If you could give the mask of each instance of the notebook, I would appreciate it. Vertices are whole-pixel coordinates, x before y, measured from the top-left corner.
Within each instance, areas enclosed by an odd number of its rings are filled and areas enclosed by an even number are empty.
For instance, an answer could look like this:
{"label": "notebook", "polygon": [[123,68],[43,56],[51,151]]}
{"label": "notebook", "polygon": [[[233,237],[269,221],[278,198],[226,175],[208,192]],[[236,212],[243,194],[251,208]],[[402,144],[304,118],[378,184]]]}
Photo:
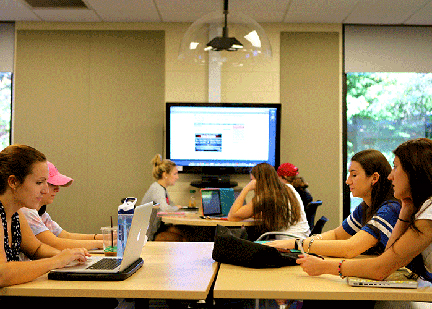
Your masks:
{"label": "notebook", "polygon": [[409,279],[408,277],[410,273],[407,269],[400,269],[394,273],[384,280],[381,281],[354,277],[348,277],[347,280],[348,285],[352,286],[361,287],[374,287],[395,288],[412,288],[414,289],[418,287],[418,282],[414,279]]}
{"label": "notebook", "polygon": [[202,214],[204,217],[215,218],[219,218],[226,217],[227,214],[222,213],[221,193],[219,188],[201,188],[202,208]]}
{"label": "notebook", "polygon": [[92,256],[85,263],[81,263],[59,269],[53,270],[48,273],[48,279],[57,280],[123,280],[127,278],[137,271],[142,266],[143,261],[140,256],[144,245],[147,239],[146,234],[148,228],[153,206],[152,202],[136,207],[130,229],[124,253],[123,258],[100,256]]}

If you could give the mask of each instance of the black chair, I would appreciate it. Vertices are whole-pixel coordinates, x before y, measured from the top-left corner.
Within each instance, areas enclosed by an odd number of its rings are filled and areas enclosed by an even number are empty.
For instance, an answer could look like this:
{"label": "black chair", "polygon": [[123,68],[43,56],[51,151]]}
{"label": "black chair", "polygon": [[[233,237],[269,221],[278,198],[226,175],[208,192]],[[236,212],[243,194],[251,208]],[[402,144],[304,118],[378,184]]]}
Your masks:
{"label": "black chair", "polygon": [[317,201],[310,202],[305,208],[305,212],[310,229],[312,231],[314,227],[315,223],[315,218],[316,212],[318,207],[322,205],[322,201],[321,200],[317,200]]}
{"label": "black chair", "polygon": [[322,233],[322,230],[324,226],[328,220],[329,219],[324,216],[323,216],[319,219],[318,219],[313,228],[311,231],[311,235],[320,234]]}

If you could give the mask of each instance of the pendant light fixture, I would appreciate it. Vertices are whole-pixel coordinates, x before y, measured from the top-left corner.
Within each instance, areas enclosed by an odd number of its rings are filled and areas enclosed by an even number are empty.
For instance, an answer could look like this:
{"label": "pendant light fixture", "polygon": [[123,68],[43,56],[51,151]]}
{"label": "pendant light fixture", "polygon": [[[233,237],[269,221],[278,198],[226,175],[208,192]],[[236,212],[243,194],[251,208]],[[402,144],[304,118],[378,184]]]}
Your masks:
{"label": "pendant light fixture", "polygon": [[178,59],[182,61],[186,61],[204,65],[211,62],[216,62],[220,65],[242,66],[260,61],[270,60],[272,55],[270,43],[264,29],[254,20],[248,16],[237,12],[232,12],[228,10],[228,0],[224,0],[223,12],[213,12],[204,16],[193,23],[187,30],[181,42]]}

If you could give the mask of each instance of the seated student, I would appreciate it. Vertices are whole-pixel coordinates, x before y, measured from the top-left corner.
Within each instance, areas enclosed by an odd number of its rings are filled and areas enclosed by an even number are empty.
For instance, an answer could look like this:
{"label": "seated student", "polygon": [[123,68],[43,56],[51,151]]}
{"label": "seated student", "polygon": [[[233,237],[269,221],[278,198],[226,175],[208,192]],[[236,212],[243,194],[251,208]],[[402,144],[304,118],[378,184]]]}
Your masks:
{"label": "seated student", "polygon": [[[153,168],[152,174],[156,181],[149,187],[142,200],[142,204],[147,203],[152,201],[159,204],[159,211],[166,212],[174,212],[179,210],[181,206],[176,206],[169,196],[167,191],[167,187],[174,186],[179,177],[177,167],[175,163],[167,159],[163,160],[160,154],[157,154],[151,161]],[[177,226],[170,224],[166,224],[159,220],[157,224],[161,224],[154,237],[154,241],[187,241],[186,232],[187,234],[188,227],[184,226]]]}
{"label": "seated student", "polygon": [[286,184],[291,184],[296,190],[299,194],[305,207],[314,200],[308,189],[308,183],[304,181],[303,177],[298,176],[299,172],[296,166],[290,163],[283,163],[277,168],[277,173],[282,182]]}
{"label": "seated student", "polygon": [[[382,280],[401,267],[408,265],[412,261],[410,267],[422,278],[420,283],[432,286],[432,161],[432,140],[425,138],[419,138],[402,143],[394,151],[394,166],[389,176],[394,188],[394,196],[401,201],[401,211],[385,250],[380,256],[369,259],[347,260],[343,259],[339,261],[323,260],[310,255],[306,255],[297,261],[306,273],[313,276],[324,274],[334,274],[342,277],[349,276]],[[415,258],[420,254],[421,258]]]}
{"label": "seated student", "polygon": [[[303,205],[300,197],[293,187],[289,184],[285,185],[280,181],[274,168],[270,165],[266,163],[260,163],[252,168],[251,173],[251,180],[242,190],[229,211],[228,220],[235,221],[241,221],[253,217],[257,219],[261,219],[262,223],[259,227],[261,233],[275,231],[280,231],[297,237],[306,238],[310,233],[310,231]],[[254,191],[254,196],[251,201],[244,205],[246,196],[250,191]]]}
{"label": "seated student", "polygon": [[[42,153],[31,147],[23,145],[13,145],[7,147],[0,152],[0,219],[2,224],[0,230],[0,287],[13,285],[30,281],[56,268],[62,268],[72,261],[76,260],[84,262],[89,255],[86,249],[82,248],[67,249],[60,251],[39,241],[34,235],[21,211],[22,207],[33,209],[38,209],[43,195],[48,192],[47,180],[49,176],[46,158]],[[36,261],[19,261],[19,254],[22,250],[27,256],[32,257]]]}
{"label": "seated student", "polygon": [[37,209],[24,208],[20,209],[25,216],[29,225],[33,232],[40,241],[53,247],[60,250],[67,248],[75,248],[82,247],[91,250],[89,249],[103,248],[102,238],[102,234],[81,234],[68,232],[60,227],[56,222],[52,220],[50,216],[46,211],[46,206],[53,203],[55,197],[61,187],[67,187],[72,184],[73,179],[59,173],[57,169],[51,162],[47,162],[49,173],[48,184],[49,192],[44,193],[40,205]]}
{"label": "seated student", "polygon": [[[387,178],[391,171],[391,167],[387,160],[381,152],[371,149],[358,152],[352,157],[349,169],[349,175],[346,181],[353,196],[363,198],[362,202],[339,227],[321,234],[306,238],[303,242],[303,247],[306,252],[316,253],[320,255],[351,258],[363,253],[369,249],[368,253],[382,253],[398,217],[400,209],[400,203],[393,196],[393,189],[391,183]],[[290,249],[296,248],[294,240],[268,242],[267,245]]]}

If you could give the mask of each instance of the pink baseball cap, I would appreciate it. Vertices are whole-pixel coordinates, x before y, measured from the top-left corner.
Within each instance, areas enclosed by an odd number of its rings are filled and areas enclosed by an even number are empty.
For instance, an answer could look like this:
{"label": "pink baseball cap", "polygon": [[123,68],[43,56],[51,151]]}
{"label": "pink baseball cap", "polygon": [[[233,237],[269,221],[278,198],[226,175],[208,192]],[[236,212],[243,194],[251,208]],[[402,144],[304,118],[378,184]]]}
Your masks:
{"label": "pink baseball cap", "polygon": [[283,163],[278,167],[277,172],[278,176],[295,176],[299,174],[298,169],[297,167],[290,163]]}
{"label": "pink baseball cap", "polygon": [[54,185],[65,187],[69,186],[73,181],[73,179],[64,175],[59,173],[57,169],[51,162],[47,161],[47,163],[49,170],[49,174],[48,183]]}

